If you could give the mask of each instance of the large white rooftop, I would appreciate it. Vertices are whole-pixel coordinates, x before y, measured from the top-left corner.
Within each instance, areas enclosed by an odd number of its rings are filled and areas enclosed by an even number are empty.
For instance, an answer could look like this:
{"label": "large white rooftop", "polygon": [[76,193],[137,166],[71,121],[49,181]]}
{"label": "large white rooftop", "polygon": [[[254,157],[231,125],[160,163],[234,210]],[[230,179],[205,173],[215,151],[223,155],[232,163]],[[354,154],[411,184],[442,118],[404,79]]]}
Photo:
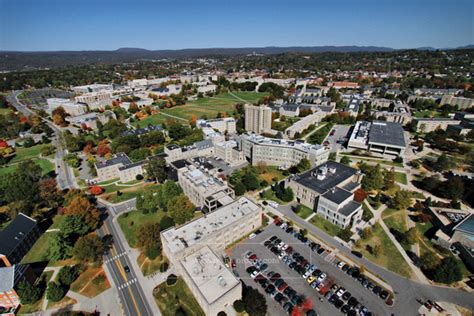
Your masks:
{"label": "large white rooftop", "polygon": [[319,150],[323,148],[321,145],[314,144],[310,144],[303,141],[297,140],[289,140],[273,138],[270,138],[256,134],[247,134],[243,136],[252,142],[261,145],[276,146],[288,148],[292,148],[300,150],[306,152],[313,150]]}
{"label": "large white rooftop", "polygon": [[208,304],[211,304],[226,294],[230,290],[239,285],[240,281],[227,269],[217,255],[213,253],[211,249],[207,246],[200,249],[196,252],[182,259],[181,263],[189,277],[195,284],[199,291],[206,300]]}
{"label": "large white rooftop", "polygon": [[171,252],[175,253],[180,251],[197,243],[200,243],[202,239],[213,233],[224,229],[231,226],[235,223],[239,221],[250,213],[259,211],[259,206],[254,203],[245,197],[242,197],[231,203],[177,228],[171,228],[163,232],[162,235],[168,243],[169,248]]}

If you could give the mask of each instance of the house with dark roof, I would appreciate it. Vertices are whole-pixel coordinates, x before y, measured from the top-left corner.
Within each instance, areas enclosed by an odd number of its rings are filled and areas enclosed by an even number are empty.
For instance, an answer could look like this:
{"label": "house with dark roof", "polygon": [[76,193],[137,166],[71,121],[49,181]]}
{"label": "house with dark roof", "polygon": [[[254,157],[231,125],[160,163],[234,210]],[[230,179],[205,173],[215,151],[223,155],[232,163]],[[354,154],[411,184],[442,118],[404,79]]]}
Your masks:
{"label": "house with dark roof", "polygon": [[348,166],[332,161],[327,162],[304,173],[288,179],[286,185],[292,188],[298,202],[314,210],[323,217],[340,227],[344,228],[357,222],[362,216],[360,204],[353,201],[353,192],[360,187],[360,183],[362,176],[360,171]]}
{"label": "house with dark roof", "polygon": [[20,263],[22,259],[28,252],[40,236],[40,231],[36,221],[23,213],[19,213],[12,222],[0,232],[0,255],[4,255],[12,264]]}
{"label": "house with dark roof", "polygon": [[107,181],[115,179],[119,179],[123,183],[135,180],[137,175],[143,175],[144,173],[143,164],[144,166],[144,161],[141,161],[133,163],[125,153],[117,153],[110,159],[95,163],[95,167],[98,175],[97,180],[99,182]]}

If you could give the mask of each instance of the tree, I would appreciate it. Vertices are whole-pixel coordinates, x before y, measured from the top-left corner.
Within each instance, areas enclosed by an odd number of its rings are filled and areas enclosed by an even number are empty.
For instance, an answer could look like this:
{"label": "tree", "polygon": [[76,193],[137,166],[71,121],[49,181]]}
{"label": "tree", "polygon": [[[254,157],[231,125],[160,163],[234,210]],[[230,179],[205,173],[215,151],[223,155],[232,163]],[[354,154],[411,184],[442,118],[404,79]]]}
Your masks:
{"label": "tree", "polygon": [[430,271],[435,269],[440,263],[440,258],[434,253],[430,251],[425,253],[420,257],[421,263],[421,268],[425,271]]}
{"label": "tree", "polygon": [[194,128],[196,125],[197,120],[197,116],[193,114],[189,120],[189,122],[190,126]]}
{"label": "tree", "polygon": [[90,227],[84,222],[83,218],[77,215],[61,215],[65,217],[64,220],[59,226],[60,233],[64,235],[66,239],[72,236],[82,236],[86,234],[90,229]]}
{"label": "tree", "polygon": [[392,199],[391,202],[392,207],[393,207],[399,210],[408,208],[411,204],[411,200],[412,196],[411,192],[406,190],[399,190]]}
{"label": "tree", "polygon": [[64,289],[61,285],[56,283],[57,282],[49,282],[47,287],[46,294],[47,299],[53,302],[57,302],[61,300],[64,296],[66,294]]}
{"label": "tree", "polygon": [[103,139],[105,140],[100,141],[97,147],[97,154],[102,157],[112,152],[109,145],[107,139]]}
{"label": "tree", "polygon": [[361,165],[361,169],[365,174],[365,175],[362,180],[361,185],[362,183],[362,188],[366,191],[378,190],[382,188],[384,183],[383,173],[379,165],[374,166],[374,167],[366,165]]}
{"label": "tree", "polygon": [[258,316],[265,316],[267,312],[267,306],[265,298],[259,291],[251,287],[247,286],[243,286],[242,300],[245,306],[245,310],[249,315]]}
{"label": "tree", "polygon": [[438,266],[434,269],[433,274],[433,280],[437,282],[448,284],[462,280],[462,273],[459,262],[452,256],[449,256],[444,258]]}
{"label": "tree", "polygon": [[64,120],[67,116],[68,115],[62,106],[61,106],[52,111],[52,117],[54,124],[58,125],[59,126],[66,126],[67,124],[68,123]]}
{"label": "tree", "polygon": [[233,306],[235,310],[237,313],[241,313],[244,312],[245,308],[245,305],[243,301],[241,300],[236,300],[233,304]]}
{"label": "tree", "polygon": [[395,185],[395,171],[393,167],[390,171],[386,172],[385,171],[384,184],[384,188],[385,190],[389,190],[392,189]]}
{"label": "tree", "polygon": [[372,252],[375,257],[378,257],[382,252],[382,248],[380,244],[377,244],[373,247]]}
{"label": "tree", "polygon": [[79,270],[78,270],[77,266],[63,266],[59,271],[57,277],[58,281],[63,285],[68,286],[72,284],[75,281],[79,274]]}
{"label": "tree", "polygon": [[331,152],[329,155],[329,156],[328,160],[332,161],[336,161],[337,153],[335,152]]}
{"label": "tree", "polygon": [[39,192],[38,183],[41,177],[42,173],[41,167],[31,160],[19,163],[17,171],[1,176],[0,179],[0,195],[3,201],[9,203],[19,201],[24,201],[26,205],[32,205],[39,201]]}
{"label": "tree", "polygon": [[32,304],[38,301],[41,297],[42,293],[41,288],[32,285],[28,282],[25,280],[21,280],[18,285],[16,291],[20,298],[22,304]]}
{"label": "tree", "polygon": [[138,148],[133,150],[129,153],[129,157],[133,162],[137,162],[146,159],[150,154],[150,150],[147,148]]}
{"label": "tree", "polygon": [[162,230],[165,230],[169,228],[174,226],[175,225],[174,220],[170,217],[166,215],[164,215],[161,219],[159,223],[159,227],[160,226]]}
{"label": "tree", "polygon": [[160,239],[160,231],[161,231],[160,227],[158,223],[146,223],[142,225],[141,225],[139,229],[136,231],[136,234],[137,246],[146,248],[156,244],[159,243]]}
{"label": "tree", "polygon": [[365,228],[361,231],[360,235],[362,239],[367,239],[371,237],[373,233],[372,229],[371,227],[367,227]]}
{"label": "tree", "polygon": [[90,234],[79,238],[74,246],[73,253],[75,257],[79,260],[81,260],[93,262],[97,262],[101,259],[103,254],[104,254],[105,248],[104,242],[101,238],[94,234]]}
{"label": "tree", "polygon": [[450,178],[444,183],[440,189],[442,194],[447,197],[451,199],[455,199],[458,200],[463,196],[465,189],[464,183],[461,177],[455,176]]}
{"label": "tree", "polygon": [[58,260],[63,260],[71,257],[73,248],[71,242],[64,234],[60,232],[60,233],[54,235],[54,236],[48,249],[48,253],[50,258],[57,261]]}
{"label": "tree", "polygon": [[103,190],[103,188],[98,185],[94,185],[92,186],[91,186],[89,190],[92,195],[98,195],[102,194]]}
{"label": "tree", "polygon": [[80,216],[89,227],[92,231],[97,228],[100,220],[100,214],[96,207],[85,197],[80,195],[73,198],[65,209],[64,212],[65,215],[76,215]]}
{"label": "tree", "polygon": [[183,224],[193,218],[194,214],[195,207],[184,194],[180,194],[169,201],[167,208],[169,212],[175,223],[179,225]]}
{"label": "tree", "polygon": [[259,181],[257,176],[254,172],[246,171],[242,178],[242,181],[247,191],[250,191],[255,190],[260,188],[260,186]]}
{"label": "tree", "polygon": [[166,164],[166,160],[162,157],[154,157],[150,159],[149,159],[148,163],[146,167],[147,174],[151,177],[155,178],[157,182],[162,183],[167,179]]}
{"label": "tree", "polygon": [[350,226],[349,226],[344,229],[339,231],[337,234],[338,237],[347,242],[351,239],[352,235],[352,233],[350,229]]}
{"label": "tree", "polygon": [[433,167],[437,171],[442,171],[451,169],[453,165],[452,161],[449,159],[447,155],[443,153],[438,157],[436,162]]}
{"label": "tree", "polygon": [[310,169],[311,168],[311,164],[309,160],[306,158],[302,158],[298,164],[297,165],[298,172],[300,173]]}
{"label": "tree", "polygon": [[59,206],[62,202],[63,198],[62,197],[62,192],[58,188],[56,179],[48,177],[40,180],[38,184],[39,192],[40,197],[43,202],[51,208],[55,208]]}
{"label": "tree", "polygon": [[362,203],[365,199],[367,195],[367,194],[361,187],[354,192],[354,200],[357,202]]}
{"label": "tree", "polygon": [[350,165],[351,161],[349,157],[347,156],[343,156],[340,161],[340,163],[346,165]]}
{"label": "tree", "polygon": [[430,222],[432,220],[432,216],[428,214],[424,213],[419,213],[421,214],[418,214],[417,218],[419,222],[424,223]]}
{"label": "tree", "polygon": [[406,236],[408,244],[411,245],[415,244],[417,241],[417,231],[415,227],[411,227],[410,229],[406,231]]}
{"label": "tree", "polygon": [[241,196],[245,193],[246,189],[244,185],[240,182],[239,182],[234,185],[234,191],[236,196]]}

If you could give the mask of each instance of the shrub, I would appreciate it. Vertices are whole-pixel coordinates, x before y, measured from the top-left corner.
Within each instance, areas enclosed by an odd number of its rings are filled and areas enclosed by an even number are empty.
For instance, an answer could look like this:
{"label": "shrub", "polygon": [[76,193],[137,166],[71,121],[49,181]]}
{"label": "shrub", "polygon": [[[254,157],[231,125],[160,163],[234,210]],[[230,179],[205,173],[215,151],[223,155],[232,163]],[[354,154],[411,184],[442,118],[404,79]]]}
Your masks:
{"label": "shrub", "polygon": [[167,278],[166,282],[168,286],[174,285],[177,281],[177,276],[173,274],[170,274]]}
{"label": "shrub", "polygon": [[152,245],[154,246],[147,247],[145,251],[145,256],[151,260],[153,260],[161,254],[161,250],[159,246],[157,245]]}
{"label": "shrub", "polygon": [[139,180],[143,180],[144,176],[143,178],[143,175],[139,174],[136,175],[136,180],[141,181]]}
{"label": "shrub", "polygon": [[54,282],[49,282],[48,285],[47,289],[46,294],[47,299],[54,302],[58,302],[59,301],[64,297],[65,293],[65,292],[64,288],[60,285]]}
{"label": "shrub", "polygon": [[236,312],[241,313],[245,310],[245,306],[243,301],[241,300],[236,300],[233,304],[233,306]]}
{"label": "shrub", "polygon": [[99,274],[97,277],[92,280],[92,283],[96,286],[98,286],[104,282],[105,282],[105,278],[103,274]]}
{"label": "shrub", "polygon": [[103,188],[97,185],[93,185],[89,190],[91,194],[96,195],[98,195],[102,194],[103,190]]}
{"label": "shrub", "polygon": [[63,285],[68,286],[74,282],[78,276],[79,272],[76,266],[65,266],[60,269],[60,270],[57,277],[59,282]]}

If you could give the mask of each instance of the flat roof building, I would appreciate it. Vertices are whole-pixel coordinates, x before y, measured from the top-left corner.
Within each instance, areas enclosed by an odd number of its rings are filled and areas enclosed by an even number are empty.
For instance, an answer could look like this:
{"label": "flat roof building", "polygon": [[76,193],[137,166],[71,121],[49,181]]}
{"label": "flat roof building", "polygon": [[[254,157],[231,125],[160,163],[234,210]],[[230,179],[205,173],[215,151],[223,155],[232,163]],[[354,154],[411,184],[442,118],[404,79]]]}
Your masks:
{"label": "flat roof building", "polygon": [[348,143],[348,148],[362,149],[381,154],[400,156],[404,156],[406,145],[404,131],[402,127],[399,123],[382,121],[375,121],[371,122],[363,121],[358,121],[355,126]]}
{"label": "flat roof building", "polygon": [[284,168],[288,168],[297,164],[304,158],[308,159],[312,166],[318,165],[327,161],[329,156],[329,149],[323,146],[310,144],[300,140],[288,140],[264,137],[256,134],[245,134],[240,136],[239,142],[240,147],[243,152],[245,157],[254,165],[261,163],[278,166]]}
{"label": "flat roof building", "polygon": [[12,264],[20,263],[22,259],[28,252],[40,236],[40,232],[37,223],[37,221],[22,213],[20,213],[2,230],[0,230],[0,255],[4,255],[8,260]]}

